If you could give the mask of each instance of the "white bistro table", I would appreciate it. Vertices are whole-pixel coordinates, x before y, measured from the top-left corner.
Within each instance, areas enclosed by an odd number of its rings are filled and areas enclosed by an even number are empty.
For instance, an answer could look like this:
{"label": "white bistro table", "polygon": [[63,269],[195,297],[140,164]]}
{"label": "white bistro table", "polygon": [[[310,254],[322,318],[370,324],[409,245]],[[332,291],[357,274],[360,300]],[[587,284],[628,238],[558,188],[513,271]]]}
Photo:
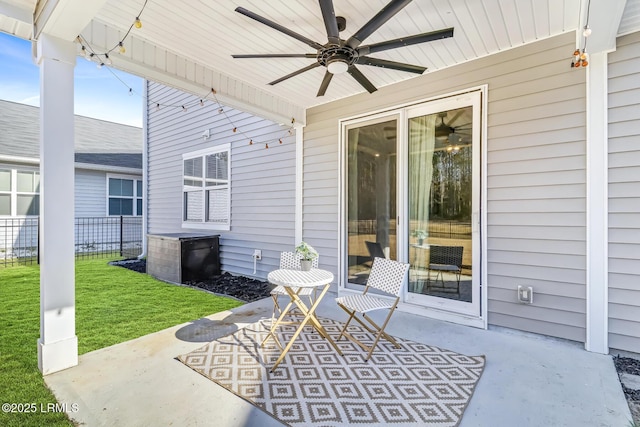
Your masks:
{"label": "white bistro table", "polygon": [[[283,286],[290,297],[291,301],[281,313],[279,317],[273,325],[267,337],[263,340],[262,345],[271,337],[282,350],[280,355],[271,370],[273,372],[282,361],[305,326],[309,323],[324,337],[341,356],[343,354],[321,324],[315,314],[315,310],[328,290],[334,278],[333,273],[321,269],[313,268],[308,271],[288,269],[278,269],[273,271],[268,274],[268,281],[273,284]],[[283,348],[275,334],[277,327],[282,323],[284,318],[293,304],[301,311],[304,317],[293,335],[287,345]],[[303,288],[318,288],[322,287],[321,292],[317,296],[309,308],[298,295]]]}

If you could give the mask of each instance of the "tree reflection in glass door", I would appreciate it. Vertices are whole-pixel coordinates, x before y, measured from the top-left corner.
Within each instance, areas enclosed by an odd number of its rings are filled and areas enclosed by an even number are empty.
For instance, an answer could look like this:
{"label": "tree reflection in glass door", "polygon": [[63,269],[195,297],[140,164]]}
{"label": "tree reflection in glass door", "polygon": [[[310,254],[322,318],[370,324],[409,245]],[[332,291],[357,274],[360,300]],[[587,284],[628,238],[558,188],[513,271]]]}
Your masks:
{"label": "tree reflection in glass door", "polygon": [[472,302],[472,177],[473,153],[471,141],[472,117],[472,106],[409,119],[408,151],[409,155],[408,171],[409,221],[409,260],[411,264],[409,287],[409,292],[468,302]]}

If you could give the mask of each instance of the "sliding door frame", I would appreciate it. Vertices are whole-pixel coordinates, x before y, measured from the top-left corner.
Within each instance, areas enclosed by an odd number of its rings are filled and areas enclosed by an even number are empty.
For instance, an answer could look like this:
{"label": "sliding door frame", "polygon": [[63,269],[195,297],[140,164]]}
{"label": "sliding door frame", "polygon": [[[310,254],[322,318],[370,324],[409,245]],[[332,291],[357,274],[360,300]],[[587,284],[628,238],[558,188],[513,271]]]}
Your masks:
{"label": "sliding door frame", "polygon": [[[398,117],[397,141],[406,141],[408,128],[408,111],[434,101],[468,97],[469,93],[478,92],[480,97],[479,106],[480,128],[474,138],[478,138],[479,146],[477,152],[480,157],[474,170],[474,180],[479,179],[479,203],[472,215],[472,230],[478,234],[474,248],[474,269],[479,269],[478,278],[481,291],[479,297],[479,311],[475,313],[468,313],[451,311],[445,307],[431,306],[410,300],[407,286],[397,309],[427,317],[485,329],[488,327],[487,314],[487,208],[487,84],[416,101],[342,119],[338,123],[339,190],[338,239],[338,291],[340,295],[352,293],[357,289],[348,287],[348,260],[347,249],[348,236],[346,187],[348,178],[346,148],[347,140],[347,129],[356,126]],[[407,241],[409,228],[407,213],[408,209],[407,169],[406,160],[400,160],[398,165],[397,188],[398,204],[397,233],[398,245],[397,256],[399,260],[408,261],[409,254]],[[398,144],[397,159],[403,159],[408,156],[406,144]],[[474,118],[479,116],[474,111]]]}

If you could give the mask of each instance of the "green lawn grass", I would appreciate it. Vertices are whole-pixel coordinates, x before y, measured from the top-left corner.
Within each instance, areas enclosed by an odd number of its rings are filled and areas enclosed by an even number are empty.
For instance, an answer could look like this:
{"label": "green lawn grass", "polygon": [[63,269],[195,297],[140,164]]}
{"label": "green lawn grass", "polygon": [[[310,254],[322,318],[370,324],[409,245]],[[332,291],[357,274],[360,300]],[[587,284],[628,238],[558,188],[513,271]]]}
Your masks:
{"label": "green lawn grass", "polygon": [[[238,301],[189,288],[171,285],[123,268],[108,265],[106,259],[76,261],[76,330],[80,354],[102,348],[241,305]],[[0,426],[70,426],[70,422],[64,413],[41,411],[40,407],[56,403],[55,398],[46,386],[37,366],[37,340],[39,336],[40,309],[39,288],[39,265],[0,268],[0,403],[35,404],[36,412],[19,414],[0,411]]]}

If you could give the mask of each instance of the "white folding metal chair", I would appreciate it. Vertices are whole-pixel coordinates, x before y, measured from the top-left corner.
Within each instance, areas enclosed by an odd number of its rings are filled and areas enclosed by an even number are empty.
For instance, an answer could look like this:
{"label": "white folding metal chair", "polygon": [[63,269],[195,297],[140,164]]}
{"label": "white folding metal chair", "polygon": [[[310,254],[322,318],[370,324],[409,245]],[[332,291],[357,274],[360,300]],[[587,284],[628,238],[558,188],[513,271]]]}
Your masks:
{"label": "white folding metal chair", "polygon": [[[300,270],[300,255],[294,252],[282,252],[280,255],[280,262],[279,269],[289,269]],[[284,295],[290,302],[290,298],[283,286],[276,286],[270,293],[274,302],[274,305],[272,315],[272,325],[276,315],[276,310],[280,314],[282,310],[277,299]],[[312,305],[316,289],[314,288],[302,288],[298,295],[308,297],[311,305]],[[318,268],[318,263],[319,257],[315,257],[312,262],[312,268]]]}
{"label": "white folding metal chair", "polygon": [[[397,348],[401,347],[393,338],[384,332],[384,330],[399,302],[402,288],[409,269],[409,264],[383,258],[375,257],[366,286],[362,294],[350,295],[343,297],[336,298],[337,304],[349,314],[349,318],[341,332],[338,340],[345,336],[368,352],[365,360],[369,360],[380,338],[383,337]],[[369,347],[346,331],[352,319],[354,319],[375,336],[373,344]],[[382,309],[388,309],[389,313],[381,326],[377,325],[366,313]],[[395,296],[395,299],[383,298],[370,294],[369,289],[376,289],[385,293]],[[367,326],[356,314],[362,314],[363,319],[367,320]]]}

